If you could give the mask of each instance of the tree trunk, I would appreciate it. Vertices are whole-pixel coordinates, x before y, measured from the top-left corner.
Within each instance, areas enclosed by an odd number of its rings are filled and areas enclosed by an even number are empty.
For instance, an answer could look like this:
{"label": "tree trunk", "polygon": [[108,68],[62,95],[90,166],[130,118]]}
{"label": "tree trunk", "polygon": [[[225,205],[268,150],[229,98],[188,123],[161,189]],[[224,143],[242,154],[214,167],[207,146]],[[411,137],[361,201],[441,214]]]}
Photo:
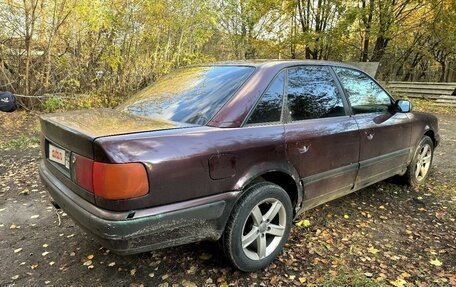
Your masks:
{"label": "tree trunk", "polygon": [[[369,47],[370,37],[372,22],[374,6],[374,1],[370,0],[368,5],[368,14],[367,19],[365,16],[363,20],[365,27],[364,35],[362,52],[361,61],[363,62],[367,62],[369,58]],[[364,10],[366,6],[366,0],[363,0],[362,4],[363,8]]]}
{"label": "tree trunk", "polygon": [[[416,53],[414,59],[413,59],[411,67],[407,70],[405,76],[403,77],[403,81],[413,80],[412,79],[412,73],[423,57],[424,56],[419,53]],[[403,66],[402,64],[401,66]]]}
{"label": "tree trunk", "polygon": [[444,60],[440,62],[439,62],[441,66],[441,72],[439,78],[439,82],[445,82],[446,68],[446,61]]}
{"label": "tree trunk", "polygon": [[384,55],[386,50],[386,48],[390,40],[390,39],[383,37],[385,36],[379,35],[377,38],[376,43],[374,47],[373,55],[372,56],[371,61],[376,62],[380,62]]}
{"label": "tree trunk", "polygon": [[[24,45],[26,53],[25,66],[24,76],[25,86],[25,91],[24,91],[27,96],[31,94],[31,70],[32,48],[32,41],[34,33],[36,14],[35,14],[38,3],[38,0],[34,1],[31,1],[30,6],[28,5],[27,0],[23,0],[23,4],[24,2],[25,30]],[[33,102],[30,98],[28,102],[29,107],[33,109]]]}

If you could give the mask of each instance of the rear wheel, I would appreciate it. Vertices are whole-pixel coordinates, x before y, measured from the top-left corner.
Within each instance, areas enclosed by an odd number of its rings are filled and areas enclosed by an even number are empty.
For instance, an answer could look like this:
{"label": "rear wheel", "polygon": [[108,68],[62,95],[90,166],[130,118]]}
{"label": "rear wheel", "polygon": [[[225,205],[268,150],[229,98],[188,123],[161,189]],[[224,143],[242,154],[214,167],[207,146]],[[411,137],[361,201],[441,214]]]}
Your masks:
{"label": "rear wheel", "polygon": [[408,167],[404,177],[407,183],[412,186],[416,186],[424,183],[428,177],[432,163],[434,147],[432,139],[428,136],[424,136],[421,140],[414,154],[414,158]]}
{"label": "rear wheel", "polygon": [[225,253],[230,261],[240,270],[249,272],[263,268],[270,264],[282,250],[285,243],[289,235],[292,219],[292,206],[291,201],[288,195],[280,186],[267,182],[262,182],[254,185],[247,190],[246,194],[234,208],[226,227],[224,234],[222,238],[222,243]]}

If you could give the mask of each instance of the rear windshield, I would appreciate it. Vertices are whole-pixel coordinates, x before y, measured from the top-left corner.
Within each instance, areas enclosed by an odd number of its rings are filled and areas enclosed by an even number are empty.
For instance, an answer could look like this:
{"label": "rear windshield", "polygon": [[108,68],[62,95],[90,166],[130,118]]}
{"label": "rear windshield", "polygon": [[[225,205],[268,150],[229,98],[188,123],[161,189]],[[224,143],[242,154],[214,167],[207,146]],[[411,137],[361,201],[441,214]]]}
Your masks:
{"label": "rear windshield", "polygon": [[246,80],[252,73],[255,67],[239,66],[209,66],[205,67],[195,67],[178,70],[160,79],[150,86],[137,93],[117,108],[123,111],[134,115],[165,119],[173,121],[199,125],[205,125],[220,109]]}

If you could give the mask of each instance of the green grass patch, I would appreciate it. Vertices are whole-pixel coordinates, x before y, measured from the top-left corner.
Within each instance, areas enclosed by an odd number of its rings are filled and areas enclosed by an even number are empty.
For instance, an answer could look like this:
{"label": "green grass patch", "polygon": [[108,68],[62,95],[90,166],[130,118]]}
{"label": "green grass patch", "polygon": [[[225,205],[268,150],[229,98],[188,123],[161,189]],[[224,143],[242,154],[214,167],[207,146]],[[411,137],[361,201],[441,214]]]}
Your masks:
{"label": "green grass patch", "polygon": [[378,281],[372,278],[370,278],[363,274],[357,271],[341,270],[336,276],[328,275],[324,277],[326,277],[324,281],[321,286],[324,287],[348,286],[367,287],[377,287],[390,286],[384,281]]}
{"label": "green grass patch", "polygon": [[40,141],[38,137],[34,136],[21,136],[19,137],[11,140],[5,143],[1,146],[1,148],[8,149],[15,149],[29,147],[35,146],[39,145]]}

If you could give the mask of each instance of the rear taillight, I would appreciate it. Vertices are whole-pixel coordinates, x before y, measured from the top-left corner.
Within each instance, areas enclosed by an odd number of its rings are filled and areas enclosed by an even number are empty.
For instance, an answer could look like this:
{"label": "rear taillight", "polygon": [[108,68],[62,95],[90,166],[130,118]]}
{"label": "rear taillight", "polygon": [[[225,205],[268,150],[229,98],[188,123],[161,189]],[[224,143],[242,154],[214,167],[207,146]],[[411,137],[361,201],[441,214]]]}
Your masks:
{"label": "rear taillight", "polygon": [[148,185],[147,174],[145,168],[142,164],[138,163],[114,164],[109,164],[94,162],[93,169],[93,187],[96,195],[108,199],[121,199],[137,197],[147,194],[148,190]]}
{"label": "rear taillight", "polygon": [[93,192],[93,165],[94,161],[88,158],[75,154],[73,154],[74,160],[73,159],[74,164],[73,167],[74,173],[73,180],[81,187],[88,191]]}
{"label": "rear taillight", "polygon": [[149,187],[147,173],[145,167],[140,163],[125,163],[119,164],[101,163],[75,154],[74,159],[74,180],[78,185],[100,197],[111,200],[120,199],[125,199],[142,196],[148,193]]}

